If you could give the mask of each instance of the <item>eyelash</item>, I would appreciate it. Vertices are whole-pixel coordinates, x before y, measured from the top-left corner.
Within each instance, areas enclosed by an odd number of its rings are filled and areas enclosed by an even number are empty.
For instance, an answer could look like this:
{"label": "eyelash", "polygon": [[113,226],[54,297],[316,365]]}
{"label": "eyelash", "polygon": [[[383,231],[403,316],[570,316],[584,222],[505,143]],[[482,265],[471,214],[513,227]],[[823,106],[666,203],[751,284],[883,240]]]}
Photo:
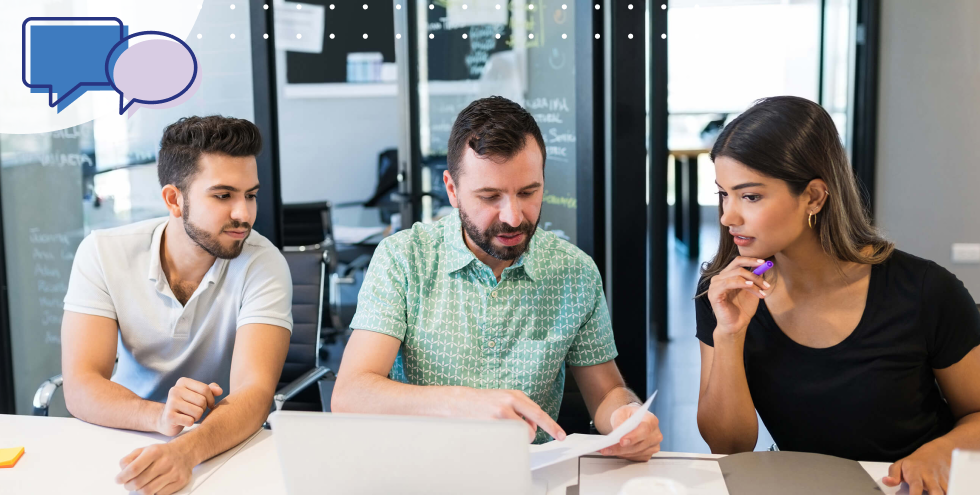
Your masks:
{"label": "eyelash", "polygon": [[[761,199],[761,195],[755,194],[747,194],[742,197],[750,202],[756,202]],[[720,196],[724,198],[728,197],[728,193],[723,191],[717,191],[715,194]]]}
{"label": "eyelash", "polygon": [[[223,200],[230,198],[230,195],[226,194],[224,195],[216,195],[214,196],[216,199]],[[256,198],[256,194],[246,194],[246,199],[253,200]]]}
{"label": "eyelash", "polygon": [[[481,196],[480,198],[481,200],[486,201],[493,201],[499,198],[496,195],[494,196],[487,197]],[[532,192],[522,192],[517,194],[521,197],[529,197],[535,193]]]}

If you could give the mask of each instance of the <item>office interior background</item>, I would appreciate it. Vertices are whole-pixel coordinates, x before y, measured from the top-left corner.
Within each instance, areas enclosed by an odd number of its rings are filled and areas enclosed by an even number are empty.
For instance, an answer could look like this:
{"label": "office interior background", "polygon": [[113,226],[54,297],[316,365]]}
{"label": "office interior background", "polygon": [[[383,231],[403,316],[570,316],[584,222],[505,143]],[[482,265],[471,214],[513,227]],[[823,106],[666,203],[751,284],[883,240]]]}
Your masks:
{"label": "office interior background", "polygon": [[[280,247],[313,246],[331,251],[319,356],[325,366],[338,367],[362,276],[375,246],[386,234],[444,216],[449,208],[442,182],[448,134],[456,114],[473,99],[498,94],[522,103],[536,117],[547,144],[546,188],[541,224],[592,255],[603,277],[624,377],[640,397],[660,390],[655,406],[668,451],[709,452],[695,425],[700,364],[692,298],[700,264],[712,257],[720,234],[712,164],[707,154],[720,128],[761,97],[790,94],[820,102],[834,118],[877,224],[901,249],[940,263],[964,282],[975,298],[980,298],[980,259],[954,257],[953,244],[979,243],[976,150],[980,97],[977,92],[980,5],[972,0],[552,0],[469,1],[437,0],[310,0],[305,1],[205,0],[187,43],[199,58],[204,78],[192,99],[174,108],[142,110],[128,119],[103,119],[47,134],[0,134],[0,281],[0,413],[31,414],[34,393],[44,380],[59,373],[61,308],[76,247],[90,231],[165,215],[156,173],[156,156],[162,129],[182,116],[218,114],[252,120],[262,129],[265,147],[258,161],[262,185],[256,229]],[[569,383],[560,421],[569,432],[582,423],[580,400]],[[51,415],[68,415],[60,393],[50,408]],[[320,384],[324,410],[329,410],[329,381]],[[759,449],[773,442],[760,425]]]}

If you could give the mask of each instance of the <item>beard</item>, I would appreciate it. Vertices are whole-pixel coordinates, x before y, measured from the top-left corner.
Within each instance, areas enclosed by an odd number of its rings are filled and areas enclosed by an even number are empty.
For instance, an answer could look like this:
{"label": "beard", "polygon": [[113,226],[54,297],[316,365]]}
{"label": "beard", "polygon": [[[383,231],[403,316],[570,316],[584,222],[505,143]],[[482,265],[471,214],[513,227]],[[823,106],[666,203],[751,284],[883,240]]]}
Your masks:
{"label": "beard", "polygon": [[[527,251],[533,235],[537,227],[537,221],[533,224],[526,220],[518,227],[513,227],[498,221],[482,231],[474,224],[470,220],[463,209],[459,208],[460,219],[464,230],[471,240],[487,254],[499,260],[510,261],[519,257]],[[524,241],[514,246],[497,246],[492,243],[498,235],[516,234],[519,233],[524,234]]]}
{"label": "beard", "polygon": [[184,196],[183,221],[185,231],[188,236],[192,240],[205,251],[212,256],[222,259],[232,259],[238,257],[241,253],[243,249],[245,241],[251,233],[251,228],[249,222],[241,222],[234,220],[230,223],[222,228],[222,231],[229,229],[238,229],[245,228],[248,232],[244,239],[234,241],[230,247],[223,246],[216,236],[194,224],[190,218],[190,213],[189,200]]}

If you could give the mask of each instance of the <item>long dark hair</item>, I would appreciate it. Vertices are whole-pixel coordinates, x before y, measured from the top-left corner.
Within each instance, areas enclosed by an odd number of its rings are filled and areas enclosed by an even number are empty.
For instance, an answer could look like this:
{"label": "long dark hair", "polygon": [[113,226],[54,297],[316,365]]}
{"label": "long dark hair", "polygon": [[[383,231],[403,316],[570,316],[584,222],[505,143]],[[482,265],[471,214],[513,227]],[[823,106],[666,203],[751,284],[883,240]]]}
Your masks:
{"label": "long dark hair", "polygon": [[[827,184],[829,196],[816,221],[817,234],[823,250],[835,260],[868,264],[879,264],[888,259],[894,249],[893,243],[887,241],[871,223],[869,209],[859,192],[857,181],[849,163],[832,118],[820,105],[803,98],[791,96],[781,96],[761,99],[727,125],[719,136],[711,152],[712,162],[719,157],[728,157],[765,176],[785,181],[793,195],[801,195],[812,180],[820,178]],[[702,266],[700,290],[705,290],[708,281],[728,266],[739,253],[732,236],[722,234],[716,257]],[[719,196],[719,220],[724,212]],[[866,252],[868,245],[874,249]]]}

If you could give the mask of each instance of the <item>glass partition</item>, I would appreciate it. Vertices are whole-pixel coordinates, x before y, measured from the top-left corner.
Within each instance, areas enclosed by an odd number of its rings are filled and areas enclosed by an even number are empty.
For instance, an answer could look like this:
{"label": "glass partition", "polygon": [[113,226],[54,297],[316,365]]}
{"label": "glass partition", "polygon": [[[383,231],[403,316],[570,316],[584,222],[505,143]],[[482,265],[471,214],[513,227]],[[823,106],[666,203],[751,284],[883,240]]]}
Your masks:
{"label": "glass partition", "polygon": [[417,2],[415,8],[418,84],[418,114],[413,117],[418,128],[422,192],[431,194],[422,197],[422,220],[429,221],[451,211],[442,181],[450,130],[459,112],[473,100],[492,95],[503,96],[521,104],[531,112],[541,129],[547,150],[545,190],[540,226],[574,243],[578,237],[576,178],[577,157],[576,134],[576,6],[588,3],[572,1],[554,2],[539,0],[434,0]]}
{"label": "glass partition", "polygon": [[[94,229],[108,228],[167,214],[162,202],[156,170],[156,159],[163,127],[185,116],[216,114],[254,120],[254,105],[251,38],[264,33],[251,33],[248,0],[234,0],[238,8],[229,8],[230,3],[205,1],[186,41],[197,57],[202,77],[199,89],[187,102],[171,108],[144,108],[129,116],[112,115],[60,131],[36,134],[0,134],[0,178],[12,356],[17,414],[31,414],[34,391],[44,380],[61,372],[60,330],[63,304],[75,251],[80,241]],[[57,394],[50,415],[67,416],[62,393]],[[92,104],[87,94],[71,105]]]}

